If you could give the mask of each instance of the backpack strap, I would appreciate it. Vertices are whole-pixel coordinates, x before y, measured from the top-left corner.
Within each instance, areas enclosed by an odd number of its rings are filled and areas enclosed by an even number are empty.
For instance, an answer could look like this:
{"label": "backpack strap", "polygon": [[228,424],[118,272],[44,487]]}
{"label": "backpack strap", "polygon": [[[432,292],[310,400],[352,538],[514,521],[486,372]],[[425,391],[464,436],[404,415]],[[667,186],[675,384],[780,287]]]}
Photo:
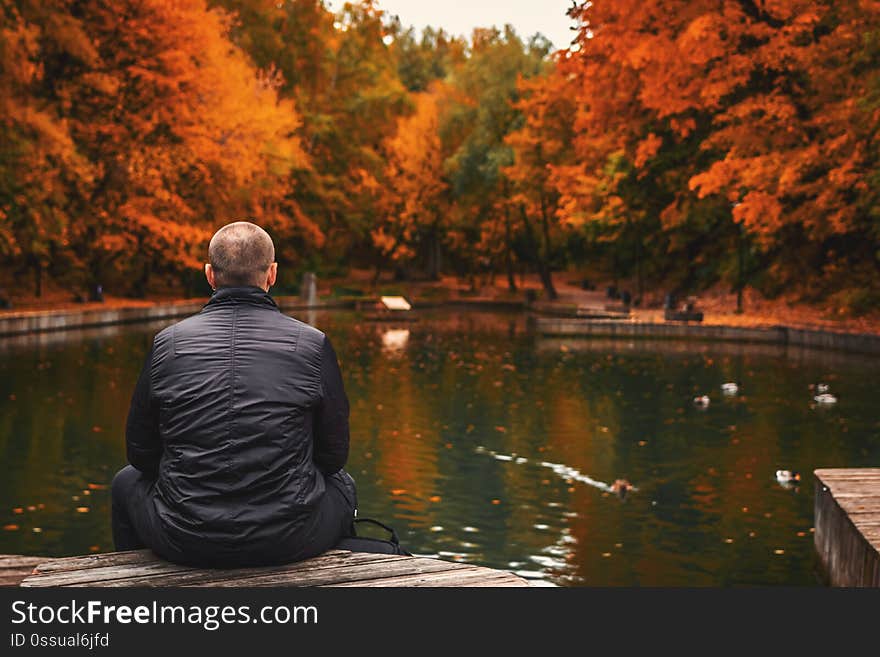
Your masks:
{"label": "backpack strap", "polygon": [[374,519],[368,518],[354,518],[352,527],[353,535],[358,536],[355,529],[356,523],[370,523],[378,526],[389,532],[391,542],[399,546],[399,537],[394,529],[387,525]]}

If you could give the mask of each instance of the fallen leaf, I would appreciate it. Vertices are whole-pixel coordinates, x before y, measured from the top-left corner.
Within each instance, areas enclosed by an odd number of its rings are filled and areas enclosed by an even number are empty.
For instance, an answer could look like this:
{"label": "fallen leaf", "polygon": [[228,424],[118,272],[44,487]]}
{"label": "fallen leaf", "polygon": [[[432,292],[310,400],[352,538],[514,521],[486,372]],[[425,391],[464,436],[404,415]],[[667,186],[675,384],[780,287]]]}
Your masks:
{"label": "fallen leaf", "polygon": [[430,502],[432,502],[436,503],[441,501],[441,497],[436,495],[435,496],[431,496],[429,499]]}
{"label": "fallen leaf", "polygon": [[490,502],[494,505],[498,505],[502,502],[498,499],[494,499]]}
{"label": "fallen leaf", "polygon": [[36,506],[32,505],[28,505],[30,506],[27,506],[27,510],[30,511],[34,511],[36,510]]}
{"label": "fallen leaf", "polygon": [[784,554],[785,551],[782,549],[775,549],[773,554],[780,555]]}
{"label": "fallen leaf", "polygon": [[103,429],[99,426],[93,426],[92,429],[93,432],[98,433],[103,431]]}
{"label": "fallen leaf", "polygon": [[76,508],[76,512],[81,513],[85,513],[89,512],[89,507],[82,506]]}
{"label": "fallen leaf", "polygon": [[19,525],[15,524],[8,524],[3,526],[4,531],[15,531],[19,529]]}
{"label": "fallen leaf", "polygon": [[42,533],[42,529],[39,527],[33,527],[32,529],[33,533]]}
{"label": "fallen leaf", "polygon": [[97,552],[100,550],[100,546],[96,545],[94,545],[89,547],[89,551],[92,552]]}
{"label": "fallen leaf", "polygon": [[107,489],[107,485],[102,484],[88,483],[87,488],[91,490],[103,490]]}
{"label": "fallen leaf", "polygon": [[405,489],[391,489],[391,494],[395,496],[401,495],[407,492],[407,490]]}
{"label": "fallen leaf", "polygon": [[22,514],[24,511],[25,510],[21,507],[17,507],[13,509],[13,513],[16,514]]}
{"label": "fallen leaf", "polygon": [[612,556],[613,555],[609,552],[604,552],[603,554],[602,552],[602,557],[606,557],[605,558]]}
{"label": "fallen leaf", "polygon": [[504,426],[498,425],[494,427],[495,430],[502,433],[506,433],[506,429]]}

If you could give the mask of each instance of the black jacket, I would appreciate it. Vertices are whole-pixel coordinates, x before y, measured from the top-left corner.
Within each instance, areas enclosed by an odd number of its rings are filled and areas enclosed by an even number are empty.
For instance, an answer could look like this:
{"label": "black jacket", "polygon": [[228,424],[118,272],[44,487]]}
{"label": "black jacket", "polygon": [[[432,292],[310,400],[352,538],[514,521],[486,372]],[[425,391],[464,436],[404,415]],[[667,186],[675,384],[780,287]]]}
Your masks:
{"label": "black jacket", "polygon": [[157,478],[153,494],[156,518],[171,550],[194,556],[203,553],[215,560],[234,559],[248,552],[263,553],[307,530],[312,510],[325,492],[324,475],[338,471],[346,462],[349,444],[348,408],[336,356],[324,333],[280,312],[270,296],[257,287],[220,288],[200,313],[160,331],[134,392],[126,429],[127,456],[134,467]]}

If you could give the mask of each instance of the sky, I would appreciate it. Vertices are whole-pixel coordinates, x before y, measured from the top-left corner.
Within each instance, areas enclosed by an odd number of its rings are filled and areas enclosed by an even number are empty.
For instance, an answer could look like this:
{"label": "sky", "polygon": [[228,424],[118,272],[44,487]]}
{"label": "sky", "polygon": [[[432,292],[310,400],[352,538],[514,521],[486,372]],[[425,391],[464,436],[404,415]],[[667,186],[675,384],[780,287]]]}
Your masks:
{"label": "sky", "polygon": [[[538,31],[551,41],[556,49],[567,47],[575,34],[568,28],[574,24],[565,12],[573,4],[571,0],[378,0],[378,6],[390,14],[398,16],[404,26],[413,26],[420,32],[425,26],[441,27],[451,34],[469,37],[474,27],[489,27],[493,25],[501,29],[505,23],[510,23],[521,37],[528,38]],[[334,10],[341,7],[344,0],[334,0],[328,3]]]}

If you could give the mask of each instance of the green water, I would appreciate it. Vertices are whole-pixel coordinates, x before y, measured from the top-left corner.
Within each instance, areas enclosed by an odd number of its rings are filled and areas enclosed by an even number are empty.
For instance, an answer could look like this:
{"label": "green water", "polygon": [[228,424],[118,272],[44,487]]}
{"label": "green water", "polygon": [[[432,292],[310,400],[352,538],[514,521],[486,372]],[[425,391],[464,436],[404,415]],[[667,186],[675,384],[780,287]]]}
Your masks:
{"label": "green water", "polygon": [[[329,333],[339,354],[351,403],[352,449],[348,468],[358,481],[361,513],[393,523],[412,552],[513,570],[542,581],[563,585],[818,585],[812,539],[812,470],[819,467],[855,467],[880,465],[880,408],[875,399],[877,362],[865,357],[772,347],[674,342],[541,339],[529,332],[525,315],[447,312],[423,315],[420,322],[397,326],[365,322],[355,313],[297,315]],[[0,552],[57,556],[111,550],[108,483],[125,462],[123,433],[130,394],[153,335],[166,323],[0,339]],[[827,382],[840,401],[829,408],[813,406],[809,383]],[[804,472],[806,482],[787,490],[775,481],[776,469]],[[623,477],[637,488],[622,499],[601,487]],[[722,396],[721,383],[739,382],[739,395]],[[701,410],[691,402],[696,394],[709,394],[710,406]]]}

